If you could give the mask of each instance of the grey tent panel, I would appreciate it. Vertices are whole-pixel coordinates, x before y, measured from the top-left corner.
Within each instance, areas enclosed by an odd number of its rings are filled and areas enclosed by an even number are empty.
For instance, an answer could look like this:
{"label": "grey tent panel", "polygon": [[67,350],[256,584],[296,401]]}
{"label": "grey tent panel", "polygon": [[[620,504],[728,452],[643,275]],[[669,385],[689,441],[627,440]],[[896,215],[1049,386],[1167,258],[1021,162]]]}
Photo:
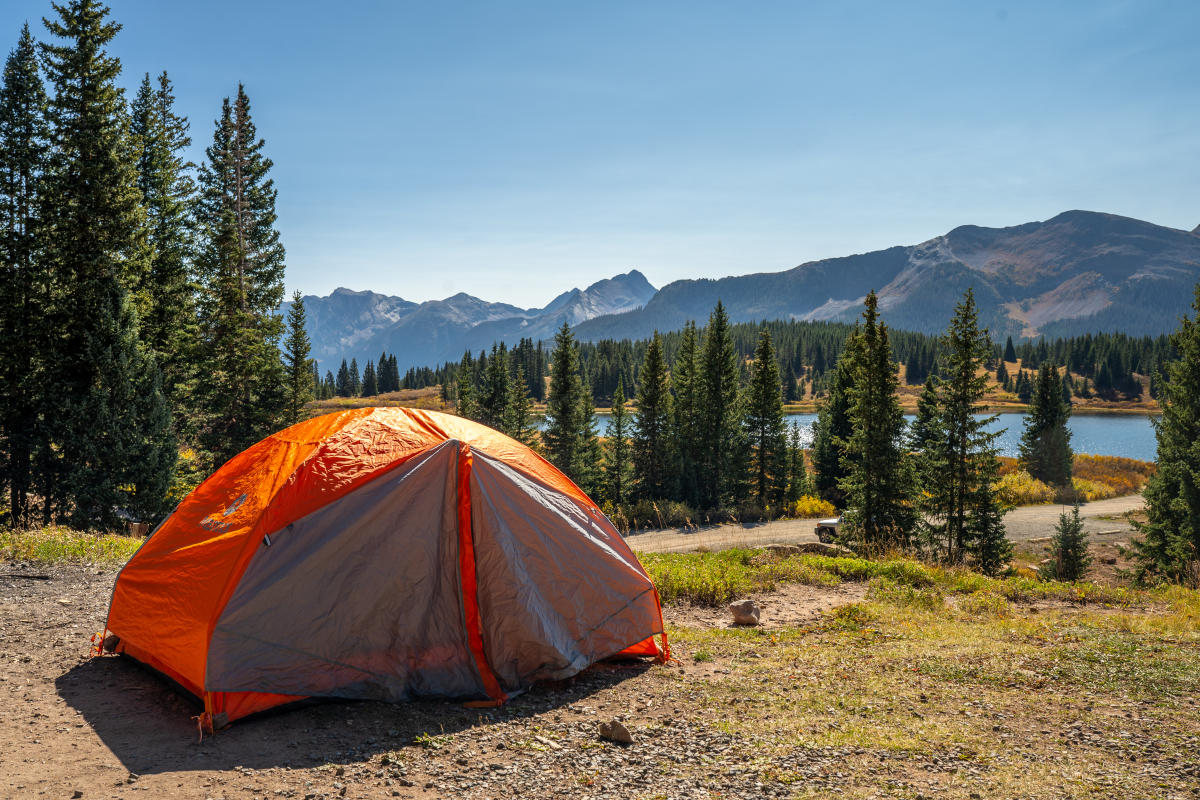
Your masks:
{"label": "grey tent panel", "polygon": [[466,645],[458,564],[457,485],[459,442],[450,439],[271,536],[270,545],[263,541],[218,621],[210,647],[205,689],[212,691],[248,691],[317,696],[394,700],[423,695],[458,696],[483,694],[482,682]]}
{"label": "grey tent panel", "polygon": [[590,664],[661,632],[659,611],[652,584],[623,543],[607,519],[569,497],[535,481],[502,462],[474,450],[471,484],[473,525],[478,592],[484,646],[489,665],[507,691],[523,688],[538,679],[562,679],[578,672]]}

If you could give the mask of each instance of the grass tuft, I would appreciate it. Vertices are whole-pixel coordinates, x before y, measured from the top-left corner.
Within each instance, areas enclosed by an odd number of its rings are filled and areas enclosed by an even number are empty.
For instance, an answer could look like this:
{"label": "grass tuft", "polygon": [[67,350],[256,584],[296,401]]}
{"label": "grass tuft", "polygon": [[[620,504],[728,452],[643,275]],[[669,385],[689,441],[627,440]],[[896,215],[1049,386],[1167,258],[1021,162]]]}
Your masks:
{"label": "grass tuft", "polygon": [[133,555],[144,540],[138,537],[109,534],[82,532],[60,527],[52,527],[36,530],[26,531],[0,530],[0,558],[9,561],[26,561],[60,563],[92,563],[123,564]]}

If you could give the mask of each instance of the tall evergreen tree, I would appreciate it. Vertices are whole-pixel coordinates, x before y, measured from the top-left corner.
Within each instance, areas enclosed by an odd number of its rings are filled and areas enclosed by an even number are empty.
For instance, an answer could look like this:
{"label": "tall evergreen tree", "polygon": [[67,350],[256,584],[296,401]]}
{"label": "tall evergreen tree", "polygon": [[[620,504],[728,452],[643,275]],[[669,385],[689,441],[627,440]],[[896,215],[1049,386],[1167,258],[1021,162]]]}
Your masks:
{"label": "tall evergreen tree", "polygon": [[852,432],[852,424],[849,412],[850,392],[854,379],[853,365],[859,357],[857,352],[861,342],[857,330],[847,338],[840,358],[835,366],[828,388],[828,396],[818,411],[818,417],[814,425],[813,444],[814,488],[820,498],[840,508],[844,507],[846,498],[841,485],[849,473],[849,466],[838,443],[849,439]]}
{"label": "tall evergreen tree", "polygon": [[754,498],[763,507],[780,505],[785,496],[788,481],[787,436],[784,421],[779,371],[769,331],[763,330],[760,334],[752,368],[745,414],[745,427],[750,446]]}
{"label": "tall evergreen tree", "polygon": [[857,335],[859,343],[850,366],[853,379],[847,391],[852,432],[849,438],[838,442],[849,462],[848,474],[839,482],[847,502],[846,520],[849,533],[868,549],[907,546],[916,518],[911,501],[911,477],[902,446],[905,420],[896,395],[898,379],[892,358],[887,327],[878,317],[876,293],[872,291],[867,295],[861,330]]}
{"label": "tall evergreen tree", "polygon": [[[699,468],[703,437],[700,411],[701,407],[700,395],[701,381],[699,362],[697,330],[694,321],[688,321],[683,329],[671,376],[673,392],[673,410],[675,470],[678,482],[678,495],[683,501],[692,505],[700,505]],[[639,472],[638,482],[644,481],[646,472]],[[641,491],[645,494],[646,484],[641,483]]]}
{"label": "tall evergreen tree", "polygon": [[362,382],[356,358],[352,357],[348,371],[350,394],[355,397],[361,396],[362,392]]}
{"label": "tall evergreen tree", "polygon": [[606,497],[615,504],[628,502],[632,474],[630,461],[629,422],[629,414],[626,405],[623,382],[619,380],[613,396],[611,417],[607,434],[604,467],[604,485]]}
{"label": "tall evergreen tree", "polygon": [[1139,563],[1137,574],[1142,581],[1163,579],[1200,588],[1200,450],[1196,447],[1200,439],[1200,288],[1198,284],[1193,304],[1194,315],[1183,318],[1170,340],[1180,359],[1163,364],[1155,385],[1163,416],[1156,422],[1157,469],[1145,488],[1147,522],[1138,526],[1143,538],[1134,542]]}
{"label": "tall evergreen tree", "polygon": [[477,419],[479,412],[475,397],[473,381],[473,372],[465,356],[458,372],[455,396],[455,412],[458,416],[469,419]]}
{"label": "tall evergreen tree", "polygon": [[812,487],[805,462],[805,458],[800,435],[800,429],[798,424],[793,424],[788,427],[788,491],[787,498],[788,502],[794,502],[806,495],[812,494]]}
{"label": "tall evergreen tree", "polygon": [[546,412],[546,423],[543,433],[543,441],[549,460],[578,483],[591,473],[592,465],[584,463],[587,456],[585,445],[587,421],[584,417],[585,404],[589,401],[580,376],[578,346],[566,322],[555,335],[555,348],[551,356],[551,379]]}
{"label": "tall evergreen tree", "polygon": [[1060,378],[1056,367],[1048,360],[1041,364],[1033,384],[1030,407],[1026,417],[1020,447],[1020,463],[1033,477],[1055,486],[1064,487],[1070,485],[1073,457],[1070,445],[1070,431],[1066,428],[1071,408],[1062,401]]}
{"label": "tall evergreen tree", "polygon": [[919,506],[924,513],[923,536],[949,563],[960,563],[968,552],[984,555],[989,573],[1001,568],[1010,552],[993,486],[998,477],[999,463],[994,442],[999,435],[986,429],[997,418],[978,416],[989,379],[984,366],[993,349],[986,330],[980,329],[973,291],[969,289],[957,307],[940,349],[941,357],[932,435],[926,434],[927,442],[920,455],[923,499]]}
{"label": "tall evergreen tree", "polygon": [[535,450],[539,449],[538,435],[533,416],[532,400],[528,393],[523,368],[518,365],[508,384],[508,399],[503,431],[508,435]]}
{"label": "tall evergreen tree", "polygon": [[352,396],[352,384],[348,364],[343,358],[335,379],[335,392],[338,397],[348,397]]}
{"label": "tall evergreen tree", "polygon": [[1017,357],[1011,336],[1007,336],[1003,354],[1003,361],[1006,362],[1012,363],[1017,361]]}
{"label": "tall evergreen tree", "polygon": [[478,420],[488,426],[503,430],[505,426],[504,421],[509,406],[510,386],[510,373],[507,349],[494,344],[492,351],[478,396]]}
{"label": "tall evergreen tree", "polygon": [[299,421],[305,405],[313,399],[314,387],[309,339],[306,329],[306,315],[301,293],[296,290],[287,317],[287,334],[285,339],[283,356],[286,381],[286,411],[285,422],[293,424]]}
{"label": "tall evergreen tree", "polygon": [[132,104],[130,122],[137,163],[137,180],[145,210],[150,259],[145,279],[138,289],[142,338],[154,354],[163,376],[163,388],[173,405],[176,430],[191,434],[190,392],[195,378],[194,351],[197,332],[194,282],[191,275],[195,251],[195,227],[192,213],[197,187],[191,173],[194,167],[183,155],[191,143],[188,120],[175,113],[173,88],[165,71],[158,78],[155,89],[147,72]]}
{"label": "tall evergreen tree", "polygon": [[57,335],[46,352],[47,372],[43,379],[49,401],[41,409],[56,450],[43,468],[48,475],[44,517],[57,511],[73,526],[117,527],[119,507],[146,519],[158,513],[172,478],[177,457],[168,407],[153,356],[141,345],[137,316],[128,291],[143,285],[150,261],[130,133],[121,90],[116,85],[121,63],[104,50],[121,27],[106,19],[107,8],[90,0],[76,0],[54,7],[57,17],[45,22],[56,43],[43,44],[44,66],[54,92],[47,108],[52,137],[41,210],[45,234],[44,257],[52,275],[47,324]]}
{"label": "tall evergreen tree", "polygon": [[276,428],[284,408],[282,363],[277,355],[283,324],[277,310],[282,300],[285,252],[275,225],[277,190],[268,176],[273,163],[263,153],[265,143],[257,134],[244,88],[240,83],[234,101],[224,100],[205,162],[200,169],[200,198],[196,209],[202,240],[197,262],[201,283],[199,308],[201,341],[200,354],[203,377],[196,391],[204,417],[201,439],[220,464]]}
{"label": "tall evergreen tree", "polygon": [[741,428],[741,418],[738,396],[740,372],[737,356],[730,336],[728,315],[719,300],[705,330],[701,362],[700,400],[699,417],[704,435],[700,452],[700,501],[703,508],[717,508],[734,500],[744,476],[741,471],[744,441]]}
{"label": "tall evergreen tree", "polygon": [[34,458],[48,459],[51,449],[37,410],[44,396],[39,359],[49,347],[49,331],[46,327],[48,277],[42,252],[44,230],[40,224],[50,133],[45,119],[47,99],[39,73],[36,44],[26,23],[15,50],[7,57],[0,89],[0,489],[6,490],[10,522],[22,528],[31,522],[30,493],[34,486]]}
{"label": "tall evergreen tree", "polygon": [[672,433],[672,398],[670,392],[670,379],[663,354],[661,339],[656,333],[647,348],[640,372],[636,411],[633,418],[631,452],[634,485],[638,496],[649,499],[663,499],[673,495],[676,487],[673,473],[674,459],[671,445]]}
{"label": "tall evergreen tree", "polygon": [[369,359],[363,371],[362,388],[362,397],[374,397],[380,394],[376,370],[373,362]]}

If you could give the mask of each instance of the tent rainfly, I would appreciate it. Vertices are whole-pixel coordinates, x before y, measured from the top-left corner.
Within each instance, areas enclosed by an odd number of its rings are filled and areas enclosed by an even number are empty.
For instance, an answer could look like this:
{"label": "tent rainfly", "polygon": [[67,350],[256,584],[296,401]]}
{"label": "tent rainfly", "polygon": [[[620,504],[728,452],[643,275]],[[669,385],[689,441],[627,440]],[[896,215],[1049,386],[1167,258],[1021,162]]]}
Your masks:
{"label": "tent rainfly", "polygon": [[211,729],[267,708],[314,696],[400,701],[419,696],[459,697],[497,704],[541,679],[564,679],[602,659],[618,655],[669,658],[658,593],[644,569],[608,519],[574,483],[527,447],[485,426],[447,414],[403,408],[372,408],[329,414],[294,425],[235,456],[190,494],[134,555],[117,577],[106,626],[104,650],[127,654],[170,678],[203,701],[202,728]]}

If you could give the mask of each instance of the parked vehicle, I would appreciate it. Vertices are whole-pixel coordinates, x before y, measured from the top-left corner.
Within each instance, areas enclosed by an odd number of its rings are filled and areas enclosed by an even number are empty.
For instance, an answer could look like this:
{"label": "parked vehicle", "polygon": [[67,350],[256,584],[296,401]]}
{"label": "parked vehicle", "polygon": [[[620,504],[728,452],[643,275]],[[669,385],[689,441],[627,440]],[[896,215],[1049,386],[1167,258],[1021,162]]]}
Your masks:
{"label": "parked vehicle", "polygon": [[834,518],[823,519],[819,520],[815,528],[815,533],[819,541],[825,543],[831,543],[837,540],[844,517],[840,515]]}

